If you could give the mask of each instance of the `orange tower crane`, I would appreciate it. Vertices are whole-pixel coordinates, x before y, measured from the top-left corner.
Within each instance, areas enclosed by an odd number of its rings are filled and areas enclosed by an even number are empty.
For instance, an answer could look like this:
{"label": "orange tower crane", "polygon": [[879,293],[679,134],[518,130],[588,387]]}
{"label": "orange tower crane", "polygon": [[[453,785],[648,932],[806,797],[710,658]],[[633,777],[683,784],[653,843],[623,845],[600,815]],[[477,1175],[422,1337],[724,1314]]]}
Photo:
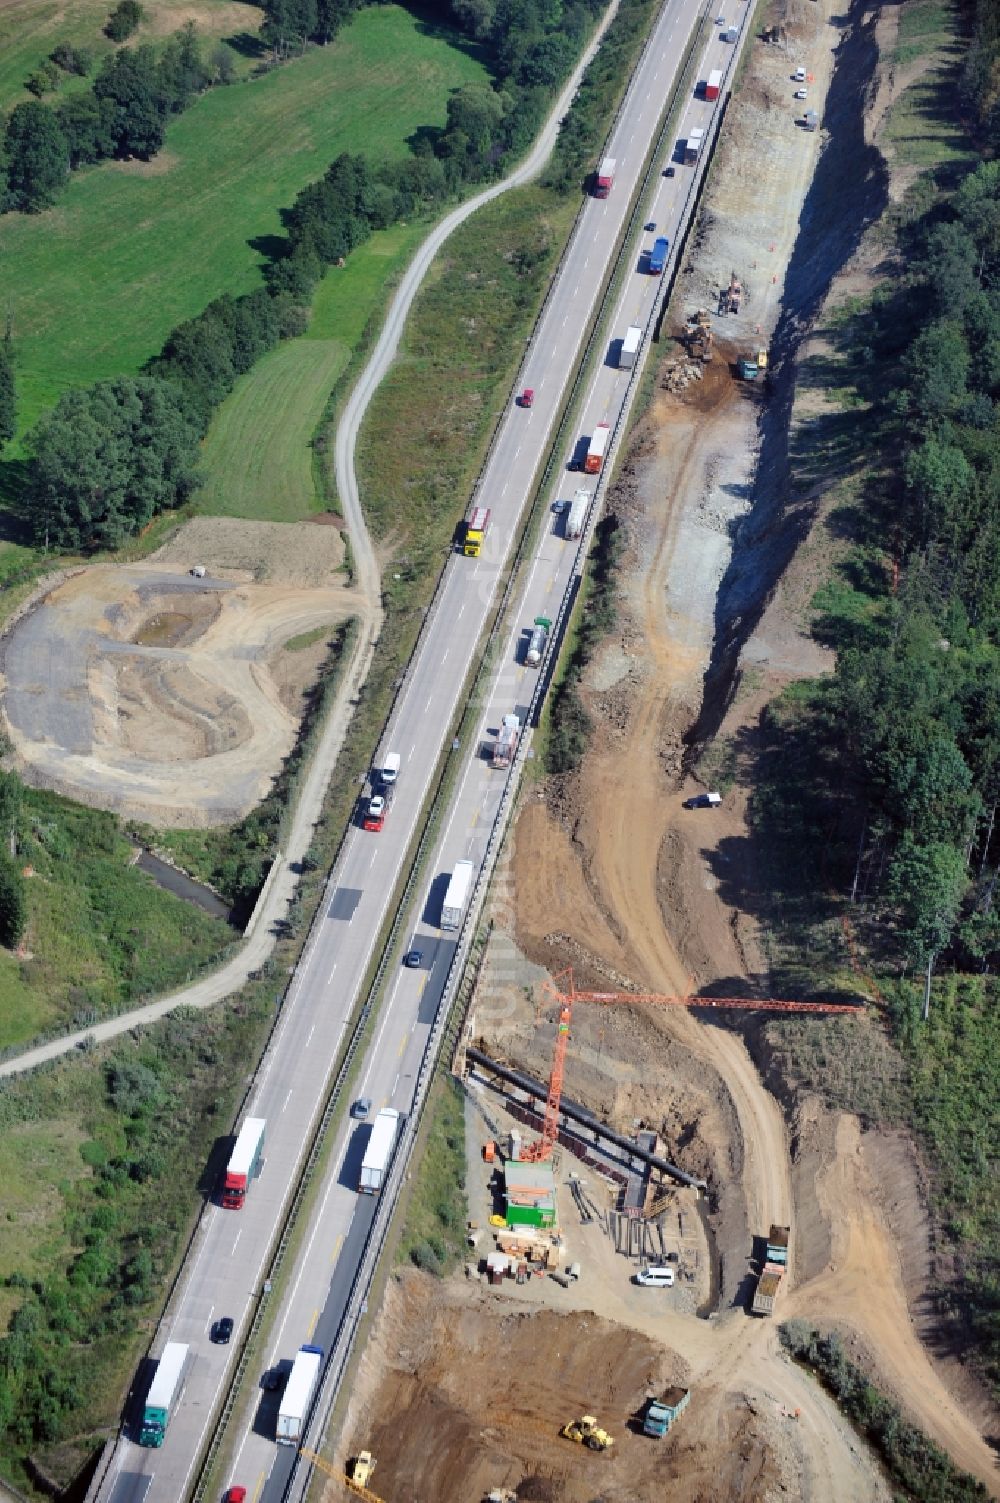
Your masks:
{"label": "orange tower crane", "polygon": [[550,1158],[557,1140],[561,1094],[573,1006],[578,1002],[672,1005],[693,1008],[733,1009],[822,1014],[860,1014],[865,1008],[858,1004],[751,998],[727,998],[671,995],[622,991],[576,991],[571,967],[543,983],[542,989],[560,1007],[541,1138],[521,1151],[521,1161],[536,1162]]}

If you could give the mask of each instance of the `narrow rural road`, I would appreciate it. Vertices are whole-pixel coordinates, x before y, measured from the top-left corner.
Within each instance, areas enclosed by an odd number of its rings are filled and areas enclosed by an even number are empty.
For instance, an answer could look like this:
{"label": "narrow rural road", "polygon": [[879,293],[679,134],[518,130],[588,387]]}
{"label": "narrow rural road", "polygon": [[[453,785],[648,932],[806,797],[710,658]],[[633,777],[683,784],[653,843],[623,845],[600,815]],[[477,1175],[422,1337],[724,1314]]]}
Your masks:
{"label": "narrow rural road", "polygon": [[218,970],[164,997],[28,1050],[0,1063],[0,1079],[19,1075],[94,1041],[99,1043],[159,1019],[180,1006],[208,1008],[238,990],[269,956],[276,942],[275,926],[285,917],[298,884],[302,859],[306,856],[351,719],[351,707],[367,677],[383,623],[380,570],[362,510],[355,464],[357,439],[368,405],[396,355],[410,308],[438,252],[455,229],[482,206],[537,176],[551,154],[562,120],[617,8],[617,0],[613,1],[552,110],[528,157],[506,178],[458,206],[434,228],[416,252],[390,304],[382,332],[338,423],[334,458],[335,476],[352,548],[356,589],[363,602],[355,643],[299,793],[286,842],[259,902],[247,936],[237,953]]}

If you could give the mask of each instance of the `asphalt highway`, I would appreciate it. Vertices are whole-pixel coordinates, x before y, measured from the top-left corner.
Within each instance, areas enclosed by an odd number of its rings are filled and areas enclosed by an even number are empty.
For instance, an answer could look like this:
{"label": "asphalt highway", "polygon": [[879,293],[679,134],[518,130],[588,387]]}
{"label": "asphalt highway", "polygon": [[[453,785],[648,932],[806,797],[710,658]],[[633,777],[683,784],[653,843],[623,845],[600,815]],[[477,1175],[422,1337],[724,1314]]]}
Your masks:
{"label": "asphalt highway", "polygon": [[[607,200],[588,199],[525,359],[520,383],[536,392],[532,408],[512,407],[497,432],[476,500],[492,510],[492,524],[480,559],[453,557],[381,751],[399,753],[402,763],[393,803],[381,834],[351,830],[321,922],[316,925],[289,993],[247,1114],[267,1118],[264,1168],[239,1213],[213,1207],[203,1219],[164,1339],[189,1342],[192,1355],[184,1392],[161,1449],[143,1449],[129,1439],[118,1446],[112,1471],[99,1496],[107,1503],[176,1503],[186,1497],[217,1398],[230,1376],[232,1349],[210,1342],[212,1321],[231,1315],[239,1332],[259,1298],[272,1231],[282,1214],[302,1150],[318,1115],[328,1074],[341,1044],[427,794],[446,729],[453,721],[473,646],[482,634],[500,573],[551,440],[552,428],[661,114],[692,31],[704,14],[691,0],[667,0],[629,89],[608,153],[618,161],[615,185]],[[406,1113],[411,1105],[415,1076],[454,951],[455,937],[440,930],[440,901],[456,860],[481,862],[507,774],[490,766],[489,752],[503,714],[525,715],[537,675],[522,663],[526,629],[537,615],[553,617],[573,569],[577,544],[564,537],[565,517],[550,511],[550,521],[523,578],[518,611],[482,704],[478,736],[463,765],[412,925],[412,946],[422,951],[422,965],[394,976],[364,1061],[357,1093]],[[357,1194],[357,1174],[370,1126],[347,1120],[336,1129],[332,1174],[320,1193],[293,1270],[283,1287],[264,1368],[288,1370],[300,1344],[332,1345],[374,1209],[372,1198]],[[644,325],[662,283],[647,271],[652,232],[644,235],[614,308],[612,345],[588,384],[579,432],[571,437],[571,452],[603,421],[613,425],[627,390],[628,374],[617,367],[617,344],[629,324]],[[274,1444],[275,1395],[260,1388],[233,1423],[231,1482],[243,1484],[252,1500],[281,1498],[294,1451]],[[674,177],[658,176],[654,200],[642,210],[674,244],[691,173],[671,146]],[[733,50],[715,31],[699,65],[699,76],[727,64]],[[563,471],[549,501],[566,500],[582,485],[592,492],[598,478]],[[677,132],[708,124],[716,106],[692,97]],[[731,25],[745,20],[746,4],[729,5]]]}

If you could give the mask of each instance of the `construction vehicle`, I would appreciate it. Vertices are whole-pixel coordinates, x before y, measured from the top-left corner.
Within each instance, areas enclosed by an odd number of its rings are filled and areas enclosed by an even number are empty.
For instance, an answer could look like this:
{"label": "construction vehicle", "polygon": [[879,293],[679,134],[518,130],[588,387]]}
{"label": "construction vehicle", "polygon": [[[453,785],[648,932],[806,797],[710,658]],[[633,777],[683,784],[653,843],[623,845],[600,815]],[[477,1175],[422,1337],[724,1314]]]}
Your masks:
{"label": "construction vehicle", "polygon": [[760,1275],[751,1306],[752,1313],[769,1316],[773,1315],[775,1301],[784,1275],[787,1270],[790,1228],[772,1224],[767,1239],[764,1265]]}
{"label": "construction vehicle", "polygon": [[354,1482],[362,1486],[367,1485],[374,1470],[376,1462],[370,1451],[362,1450],[358,1454],[354,1461],[351,1475]]}
{"label": "construction vehicle", "polygon": [[688,321],[683,338],[689,353],[693,359],[699,359],[704,363],[710,363],[713,357],[714,335],[710,322],[710,316],[707,309],[701,309],[696,311]]}
{"label": "construction vehicle", "polygon": [[600,1426],[595,1416],[585,1415],[579,1419],[566,1424],[560,1432],[560,1436],[587,1446],[590,1450],[601,1451],[609,1450],[614,1444],[613,1437]]}
{"label": "construction vehicle", "polygon": [[797,1013],[863,1015],[864,1006],[854,1003],[832,1003],[797,1000],[680,996],[624,991],[602,992],[576,990],[571,967],[542,983],[542,994],[553,999],[559,1011],[541,1138],[533,1144],[522,1146],[519,1157],[522,1162],[536,1162],[551,1158],[558,1137],[561,1094],[573,1007],[576,1003],[677,1005],[694,1008],[752,1010]]}
{"label": "construction vehicle", "polygon": [[363,1457],[368,1457],[370,1461],[369,1477],[376,1463],[368,1452],[359,1452],[352,1469],[351,1474],[347,1474],[314,1451],[304,1448],[299,1452],[303,1458],[318,1468],[328,1476],[336,1480],[340,1480],[349,1492],[364,1499],[366,1503],[383,1503],[382,1499],[372,1491],[358,1476],[357,1468]]}
{"label": "construction vehicle", "polygon": [[738,359],[737,366],[737,371],[740,379],[747,381],[755,381],[759,373],[756,356],[743,356]]}
{"label": "construction vehicle", "polygon": [[643,1433],[654,1438],[661,1438],[666,1435],[681,1412],[686,1408],[690,1398],[690,1390],[673,1385],[660,1396],[652,1396],[648,1398],[643,1419]]}
{"label": "construction vehicle", "polygon": [[504,716],[495,741],[491,764],[494,769],[502,769],[509,768],[515,756],[520,739],[521,729],[520,717],[512,713]]}
{"label": "construction vehicle", "polygon": [[762,348],[757,351],[756,361],[759,372],[766,372],[768,365],[768,353],[766,348]]}
{"label": "construction vehicle", "polygon": [[718,311],[720,315],[728,313],[739,314],[743,293],[742,285],[735,271],[732,271],[729,286],[721,290],[720,294]]}

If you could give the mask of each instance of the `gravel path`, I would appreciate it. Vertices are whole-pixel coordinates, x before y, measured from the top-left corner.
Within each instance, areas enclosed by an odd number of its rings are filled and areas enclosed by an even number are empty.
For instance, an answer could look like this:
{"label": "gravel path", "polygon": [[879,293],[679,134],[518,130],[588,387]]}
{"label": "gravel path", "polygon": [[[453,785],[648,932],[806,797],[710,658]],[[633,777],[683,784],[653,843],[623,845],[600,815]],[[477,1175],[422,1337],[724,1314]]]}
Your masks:
{"label": "gravel path", "polygon": [[206,1009],[239,989],[266,960],[275,943],[275,926],[284,918],[297,887],[300,863],[308,850],[350,721],[352,707],[366,678],[382,625],[381,580],[375,553],[362,513],[354,461],[358,433],[370,400],[396,354],[408,311],[438,251],[453,231],[478,208],[536,176],[551,154],[561,122],[618,6],[613,0],[592,40],[559,97],[529,156],[513,173],[452,211],[431,233],[418,250],[389,307],[383,331],[340,420],[335,447],[335,476],[352,546],[356,590],[362,602],[361,623],[353,653],[345,666],[341,685],[304,778],[293,815],[286,850],[280,853],[258,905],[244,947],[225,966],[188,987],[108,1020],[27,1051],[0,1064],[0,1078],[17,1075],[83,1046],[88,1038],[101,1043],[135,1027],[155,1021],[181,1005]]}

